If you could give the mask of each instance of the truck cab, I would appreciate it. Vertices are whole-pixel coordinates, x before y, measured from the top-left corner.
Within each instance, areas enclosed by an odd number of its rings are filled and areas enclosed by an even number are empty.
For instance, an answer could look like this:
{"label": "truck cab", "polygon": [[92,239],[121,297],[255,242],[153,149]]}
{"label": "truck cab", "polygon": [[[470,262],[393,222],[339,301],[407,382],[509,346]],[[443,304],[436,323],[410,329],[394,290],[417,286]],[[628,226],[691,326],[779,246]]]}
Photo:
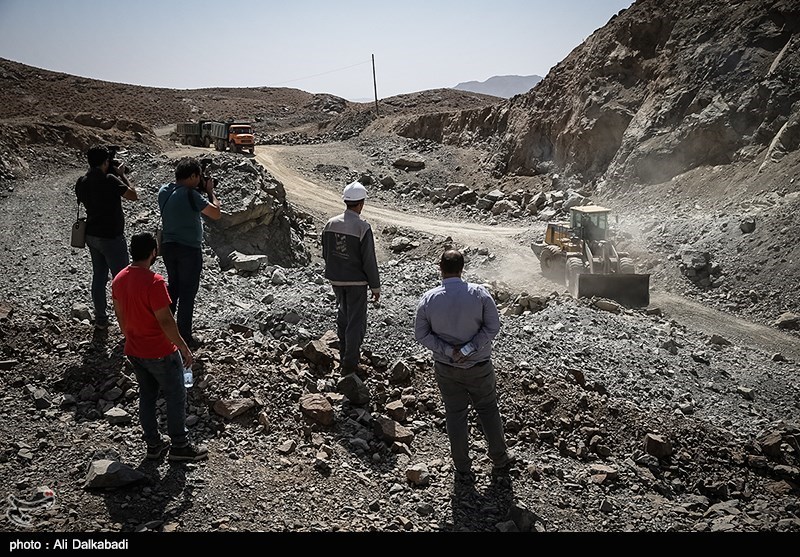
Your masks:
{"label": "truck cab", "polygon": [[236,152],[240,152],[246,149],[252,154],[254,153],[254,136],[252,126],[249,124],[234,123],[228,125],[228,141],[231,151]]}

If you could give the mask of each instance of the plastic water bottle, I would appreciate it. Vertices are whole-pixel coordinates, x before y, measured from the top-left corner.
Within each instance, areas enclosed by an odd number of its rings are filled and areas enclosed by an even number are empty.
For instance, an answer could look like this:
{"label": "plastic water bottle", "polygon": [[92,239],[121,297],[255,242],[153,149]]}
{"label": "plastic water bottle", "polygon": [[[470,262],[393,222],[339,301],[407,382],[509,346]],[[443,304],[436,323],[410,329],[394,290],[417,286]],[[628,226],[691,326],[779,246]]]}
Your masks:
{"label": "plastic water bottle", "polygon": [[473,353],[476,349],[475,345],[471,342],[469,342],[462,347],[460,351],[463,356],[468,356]]}
{"label": "plastic water bottle", "polygon": [[193,386],[193,374],[191,369],[190,367],[188,368],[184,368],[184,384],[186,388],[189,388]]}

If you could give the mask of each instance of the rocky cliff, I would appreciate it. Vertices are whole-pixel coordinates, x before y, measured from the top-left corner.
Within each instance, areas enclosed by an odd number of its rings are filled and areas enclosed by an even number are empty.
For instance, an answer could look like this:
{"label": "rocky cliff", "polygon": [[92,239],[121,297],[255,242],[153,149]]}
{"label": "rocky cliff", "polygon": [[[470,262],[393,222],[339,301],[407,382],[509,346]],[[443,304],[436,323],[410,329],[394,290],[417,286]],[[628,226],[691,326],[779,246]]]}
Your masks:
{"label": "rocky cliff", "polygon": [[610,20],[553,69],[532,91],[494,106],[465,112],[436,114],[408,120],[400,126],[400,133],[461,145],[479,139],[490,142],[505,174],[532,175],[558,171],[583,183],[606,181],[643,184],[658,183],[701,165],[717,165],[748,158],[768,162],[798,148],[800,136],[800,0],[640,0]]}

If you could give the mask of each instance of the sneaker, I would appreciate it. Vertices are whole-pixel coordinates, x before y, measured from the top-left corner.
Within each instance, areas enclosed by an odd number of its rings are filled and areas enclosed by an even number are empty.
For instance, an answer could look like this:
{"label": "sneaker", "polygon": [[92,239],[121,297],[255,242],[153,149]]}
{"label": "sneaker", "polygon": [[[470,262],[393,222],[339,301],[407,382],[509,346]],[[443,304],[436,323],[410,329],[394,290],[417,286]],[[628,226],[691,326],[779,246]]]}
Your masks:
{"label": "sneaker", "polygon": [[169,461],[199,461],[207,458],[207,448],[204,446],[197,446],[192,444],[188,444],[181,447],[172,446],[169,453]]}
{"label": "sneaker", "polygon": [[162,438],[158,443],[152,445],[148,444],[147,449],[146,458],[152,460],[160,459],[164,454],[170,447],[170,442]]}

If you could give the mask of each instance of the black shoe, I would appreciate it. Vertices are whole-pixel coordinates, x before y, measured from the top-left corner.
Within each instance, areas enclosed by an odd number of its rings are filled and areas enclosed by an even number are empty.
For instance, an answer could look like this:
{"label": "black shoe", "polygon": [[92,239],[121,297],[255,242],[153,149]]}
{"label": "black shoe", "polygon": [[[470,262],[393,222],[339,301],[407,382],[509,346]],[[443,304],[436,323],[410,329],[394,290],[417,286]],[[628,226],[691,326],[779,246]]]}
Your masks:
{"label": "black shoe", "polygon": [[148,444],[146,458],[150,460],[156,460],[161,458],[164,454],[170,447],[170,442],[162,438],[158,443],[152,445]]}
{"label": "black shoe", "polygon": [[188,444],[181,447],[172,446],[169,453],[169,461],[197,461],[206,459],[208,455],[207,448],[204,446],[199,446]]}
{"label": "black shoe", "polygon": [[509,472],[514,466],[518,461],[518,457],[513,453],[507,452],[504,459],[503,459],[497,463],[493,464],[492,471],[492,475],[501,475],[508,474]]}
{"label": "black shoe", "polygon": [[473,472],[470,471],[466,472],[460,472],[456,470],[455,473],[455,480],[456,484],[465,485],[471,485],[476,482],[476,478]]}
{"label": "black shoe", "polygon": [[362,365],[358,365],[354,368],[350,367],[344,367],[340,369],[341,376],[346,376],[352,374],[356,374],[362,381],[366,381],[370,375],[368,369]]}

